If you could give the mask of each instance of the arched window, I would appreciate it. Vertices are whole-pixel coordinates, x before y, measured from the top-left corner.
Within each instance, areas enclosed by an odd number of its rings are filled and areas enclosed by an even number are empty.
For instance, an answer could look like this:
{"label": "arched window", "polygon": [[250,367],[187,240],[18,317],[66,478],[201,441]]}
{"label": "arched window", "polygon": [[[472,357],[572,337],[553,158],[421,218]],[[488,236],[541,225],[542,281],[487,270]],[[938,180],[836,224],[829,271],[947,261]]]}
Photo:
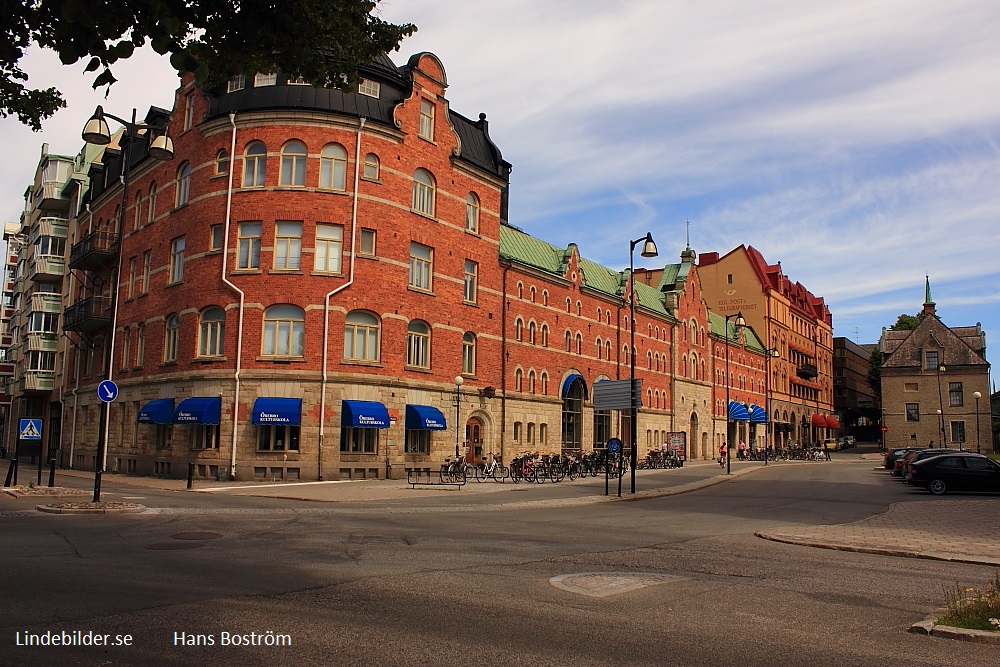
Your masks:
{"label": "arched window", "polygon": [[515,341],[523,341],[523,321],[519,316],[515,321]]}
{"label": "arched window", "polygon": [[177,362],[178,341],[180,322],[178,314],[170,314],[166,320],[163,357],[165,363]]}
{"label": "arched window", "polygon": [[304,356],[304,312],[301,308],[291,305],[284,304],[270,307],[264,313],[262,348],[262,355],[280,357]]}
{"label": "arched window", "polygon": [[537,331],[536,329],[536,325],[534,321],[530,321],[528,327],[528,342],[533,345],[536,344],[536,335]]}
{"label": "arched window", "polygon": [[647,351],[647,362],[648,370],[653,370],[653,356],[651,351]]}
{"label": "arched window", "polygon": [[216,156],[215,171],[216,175],[221,175],[228,172],[230,160],[228,151],[224,149],[220,149]]}
{"label": "arched window", "polygon": [[470,192],[467,197],[466,202],[466,229],[473,232],[477,232],[479,225],[480,204],[478,196],[474,192]]}
{"label": "arched window", "polygon": [[462,347],[462,373],[468,375],[475,375],[476,371],[476,338],[473,333],[469,332],[463,336]]}
{"label": "arched window", "polygon": [[346,191],[347,152],[341,144],[332,143],[324,146],[321,152],[320,163],[320,180],[319,187],[323,189],[342,191]]}
{"label": "arched window", "polygon": [[179,168],[177,172],[177,182],[175,202],[175,208],[187,205],[190,195],[190,183],[191,167],[189,162],[184,162]]}
{"label": "arched window", "polygon": [[280,173],[279,182],[282,186],[293,186],[300,187],[305,186],[305,179],[307,152],[305,144],[298,140],[293,140],[286,143],[283,147],[281,153]]}
{"label": "arched window", "polygon": [[150,185],[147,224],[154,222],[156,214],[155,212],[156,206],[156,202],[157,186],[154,180]]}
{"label": "arched window", "polygon": [[543,371],[540,377],[540,392],[543,396],[548,394],[548,374]]}
{"label": "arched window", "polygon": [[514,374],[514,389],[519,392],[523,391],[523,370],[520,368],[516,368]]}
{"label": "arched window", "polygon": [[603,341],[599,336],[596,340],[597,359],[600,360],[603,358]]}
{"label": "arched window", "polygon": [[417,212],[429,216],[433,216],[435,211],[435,183],[432,175],[427,171],[423,169],[417,169],[414,173],[413,177],[412,196],[412,209]]}
{"label": "arched window", "polygon": [[571,314],[572,302],[570,298],[566,298],[565,302],[566,308],[566,312]]}
{"label": "arched window", "polygon": [[265,184],[266,162],[266,147],[261,141],[254,141],[248,145],[245,152],[244,161],[243,187],[263,187]]}
{"label": "arched window", "polygon": [[419,320],[415,320],[410,322],[407,328],[407,351],[406,366],[425,369],[430,368],[430,356],[431,330],[427,323]]}
{"label": "arched window", "polygon": [[605,347],[606,357],[609,361],[612,360],[612,354],[611,341],[609,340],[605,343]]}
{"label": "arched window", "polygon": [[142,220],[141,219],[141,209],[142,195],[141,191],[136,193],[135,200],[133,230],[137,230],[140,228]]}
{"label": "arched window", "polygon": [[571,352],[572,348],[572,333],[568,330],[566,330],[565,335],[565,352]]}
{"label": "arched window", "polygon": [[542,301],[543,305],[548,305],[548,300],[549,294],[547,290],[543,290],[542,293]]}
{"label": "arched window", "polygon": [[380,176],[380,164],[378,156],[373,153],[367,153],[364,158],[363,175],[366,179],[374,180],[378,180]]}
{"label": "arched window", "polygon": [[198,356],[220,356],[224,353],[225,311],[219,307],[209,307],[200,315],[199,332]]}
{"label": "arched window", "polygon": [[575,336],[575,349],[577,355],[582,355],[582,334],[578,331]]}
{"label": "arched window", "polygon": [[548,337],[549,329],[547,324],[542,324],[540,331],[541,335],[541,339],[540,343],[542,347],[548,347]]}
{"label": "arched window", "polygon": [[345,316],[344,359],[351,361],[369,361],[374,362],[379,360],[380,338],[380,321],[374,314],[364,311],[352,311]]}
{"label": "arched window", "polygon": [[535,370],[531,369],[528,374],[528,391],[533,394],[535,393],[536,375]]}
{"label": "arched window", "polygon": [[531,302],[534,303],[536,299],[536,289],[534,286],[530,286],[529,291],[529,297]]}

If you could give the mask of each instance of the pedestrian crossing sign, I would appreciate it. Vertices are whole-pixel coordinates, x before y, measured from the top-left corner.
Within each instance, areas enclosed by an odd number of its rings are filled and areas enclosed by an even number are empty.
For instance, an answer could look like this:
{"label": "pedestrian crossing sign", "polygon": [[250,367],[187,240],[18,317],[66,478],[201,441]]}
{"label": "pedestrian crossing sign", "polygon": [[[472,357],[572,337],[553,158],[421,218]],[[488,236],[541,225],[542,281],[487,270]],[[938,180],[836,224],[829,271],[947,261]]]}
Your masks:
{"label": "pedestrian crossing sign", "polygon": [[25,440],[42,440],[42,419],[20,419],[20,439]]}

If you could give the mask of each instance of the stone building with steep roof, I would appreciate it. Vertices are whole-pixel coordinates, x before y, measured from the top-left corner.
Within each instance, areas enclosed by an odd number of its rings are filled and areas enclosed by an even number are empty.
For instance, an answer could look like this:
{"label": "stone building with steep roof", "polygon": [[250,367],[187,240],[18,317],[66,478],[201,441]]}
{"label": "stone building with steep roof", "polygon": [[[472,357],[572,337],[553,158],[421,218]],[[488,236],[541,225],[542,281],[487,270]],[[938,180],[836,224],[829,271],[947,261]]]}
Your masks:
{"label": "stone building with steep roof", "polygon": [[989,381],[990,365],[987,361],[985,335],[979,322],[975,326],[947,327],[937,315],[927,278],[925,285],[925,300],[916,329],[895,331],[884,329],[880,341],[880,349],[883,355],[881,371],[882,402],[887,447],[916,446],[941,446],[977,451],[990,448]]}

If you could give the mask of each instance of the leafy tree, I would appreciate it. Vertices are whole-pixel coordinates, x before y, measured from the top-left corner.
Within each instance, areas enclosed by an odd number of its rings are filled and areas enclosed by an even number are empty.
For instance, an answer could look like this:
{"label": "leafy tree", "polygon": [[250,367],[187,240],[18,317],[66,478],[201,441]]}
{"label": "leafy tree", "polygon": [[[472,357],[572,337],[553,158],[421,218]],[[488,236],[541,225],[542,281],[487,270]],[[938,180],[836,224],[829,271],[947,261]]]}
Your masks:
{"label": "leafy tree", "polygon": [[171,64],[179,73],[193,72],[199,86],[212,87],[238,74],[281,71],[318,85],[348,88],[358,82],[357,67],[369,63],[380,54],[399,49],[400,40],[417,30],[413,24],[392,25],[374,14],[380,0],[147,0],[117,0],[113,3],[88,0],[0,0],[0,24],[4,38],[0,47],[0,116],[14,115],[37,132],[42,121],[66,104],[57,89],[34,90],[27,86],[28,75],[18,63],[32,43],[56,51],[65,66],[89,58],[84,71],[96,73],[93,88],[112,85],[115,81],[111,66],[132,56],[136,48],[148,43],[161,55],[169,54]]}
{"label": "leafy tree", "polygon": [[924,317],[924,313],[919,313],[915,315],[909,315],[904,313],[898,316],[896,323],[889,329],[894,331],[913,330],[920,324]]}
{"label": "leafy tree", "polygon": [[874,345],[869,358],[869,368],[867,374],[867,381],[875,396],[881,400],[881,368],[883,360],[883,355],[878,346]]}

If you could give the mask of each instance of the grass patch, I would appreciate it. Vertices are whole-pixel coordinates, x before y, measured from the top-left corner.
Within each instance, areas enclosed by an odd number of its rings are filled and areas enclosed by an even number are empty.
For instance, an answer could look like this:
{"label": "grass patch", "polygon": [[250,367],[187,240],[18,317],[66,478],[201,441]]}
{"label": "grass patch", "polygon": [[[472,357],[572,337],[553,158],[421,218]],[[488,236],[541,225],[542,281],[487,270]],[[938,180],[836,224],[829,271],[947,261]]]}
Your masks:
{"label": "grass patch", "polygon": [[939,624],[968,629],[994,631],[1000,631],[1000,571],[984,588],[964,587],[958,584],[945,591],[947,613],[938,620]]}

